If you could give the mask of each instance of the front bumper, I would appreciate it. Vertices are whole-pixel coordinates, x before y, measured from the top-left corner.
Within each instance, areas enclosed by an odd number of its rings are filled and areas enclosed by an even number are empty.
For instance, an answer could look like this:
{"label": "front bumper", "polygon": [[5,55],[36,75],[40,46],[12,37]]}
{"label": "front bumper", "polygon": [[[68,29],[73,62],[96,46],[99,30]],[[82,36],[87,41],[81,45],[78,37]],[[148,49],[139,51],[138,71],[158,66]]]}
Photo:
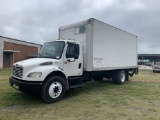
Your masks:
{"label": "front bumper", "polygon": [[16,89],[20,91],[31,93],[37,93],[35,94],[39,93],[41,88],[42,82],[29,82],[31,81],[27,82],[29,81],[24,81],[11,77],[10,76],[9,81],[11,86]]}

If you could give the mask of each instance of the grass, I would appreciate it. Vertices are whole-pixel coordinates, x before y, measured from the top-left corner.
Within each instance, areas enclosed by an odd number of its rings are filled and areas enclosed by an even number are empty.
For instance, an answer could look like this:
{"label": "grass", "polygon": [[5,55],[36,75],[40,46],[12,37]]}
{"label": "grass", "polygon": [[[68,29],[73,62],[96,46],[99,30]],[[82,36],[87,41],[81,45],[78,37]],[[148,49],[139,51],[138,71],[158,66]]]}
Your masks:
{"label": "grass", "polygon": [[77,88],[73,90],[67,92],[63,100],[53,104],[47,104],[42,101],[39,96],[29,94],[18,91],[13,88],[9,86],[8,78],[11,73],[11,69],[0,70],[0,120],[10,120],[14,119],[18,120],[25,119],[43,120],[47,119],[64,120],[116,120],[114,119],[123,120],[140,120],[138,119],[147,120],[159,120],[160,118],[160,78],[160,74],[152,73],[152,70],[140,70],[139,75],[135,76],[123,85],[117,85],[113,84],[108,80],[101,82],[93,81],[87,82],[85,86],[81,88]]}

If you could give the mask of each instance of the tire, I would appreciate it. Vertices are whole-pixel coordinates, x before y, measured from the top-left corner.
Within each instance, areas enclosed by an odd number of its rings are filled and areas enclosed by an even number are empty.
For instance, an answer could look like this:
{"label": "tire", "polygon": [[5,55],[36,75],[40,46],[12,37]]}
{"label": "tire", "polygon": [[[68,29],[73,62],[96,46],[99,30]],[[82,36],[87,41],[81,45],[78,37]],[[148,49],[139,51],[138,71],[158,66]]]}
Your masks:
{"label": "tire", "polygon": [[118,85],[123,84],[125,83],[126,79],[126,74],[125,70],[119,70],[117,74],[116,81],[116,82]]}
{"label": "tire", "polygon": [[48,78],[44,84],[42,86],[41,93],[41,97],[43,100],[44,101],[48,103],[53,103],[58,101],[62,99],[64,95],[66,90],[65,86],[65,82],[64,79],[58,76],[56,76]]}

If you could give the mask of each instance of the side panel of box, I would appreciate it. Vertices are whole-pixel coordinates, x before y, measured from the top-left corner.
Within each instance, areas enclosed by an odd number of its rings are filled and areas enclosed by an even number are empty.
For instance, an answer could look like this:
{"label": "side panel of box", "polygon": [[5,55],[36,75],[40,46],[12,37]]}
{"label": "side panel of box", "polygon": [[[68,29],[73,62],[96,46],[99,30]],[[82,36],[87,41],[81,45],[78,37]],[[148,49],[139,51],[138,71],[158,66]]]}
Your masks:
{"label": "side panel of box", "polygon": [[131,34],[124,31],[98,21],[94,21],[93,28],[93,66],[93,70],[103,70],[121,68],[125,68],[130,67],[137,66],[137,37]]}

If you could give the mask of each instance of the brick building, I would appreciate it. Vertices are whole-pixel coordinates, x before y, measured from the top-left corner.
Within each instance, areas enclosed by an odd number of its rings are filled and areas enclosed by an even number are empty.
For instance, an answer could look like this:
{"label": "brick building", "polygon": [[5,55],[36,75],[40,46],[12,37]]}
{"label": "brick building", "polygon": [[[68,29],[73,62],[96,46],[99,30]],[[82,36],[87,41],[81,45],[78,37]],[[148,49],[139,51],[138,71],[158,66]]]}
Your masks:
{"label": "brick building", "polygon": [[10,38],[0,36],[0,68],[8,68],[12,67],[12,64],[19,61],[27,59],[30,57],[32,57],[37,56],[40,49],[41,45],[28,42],[23,41]]}

